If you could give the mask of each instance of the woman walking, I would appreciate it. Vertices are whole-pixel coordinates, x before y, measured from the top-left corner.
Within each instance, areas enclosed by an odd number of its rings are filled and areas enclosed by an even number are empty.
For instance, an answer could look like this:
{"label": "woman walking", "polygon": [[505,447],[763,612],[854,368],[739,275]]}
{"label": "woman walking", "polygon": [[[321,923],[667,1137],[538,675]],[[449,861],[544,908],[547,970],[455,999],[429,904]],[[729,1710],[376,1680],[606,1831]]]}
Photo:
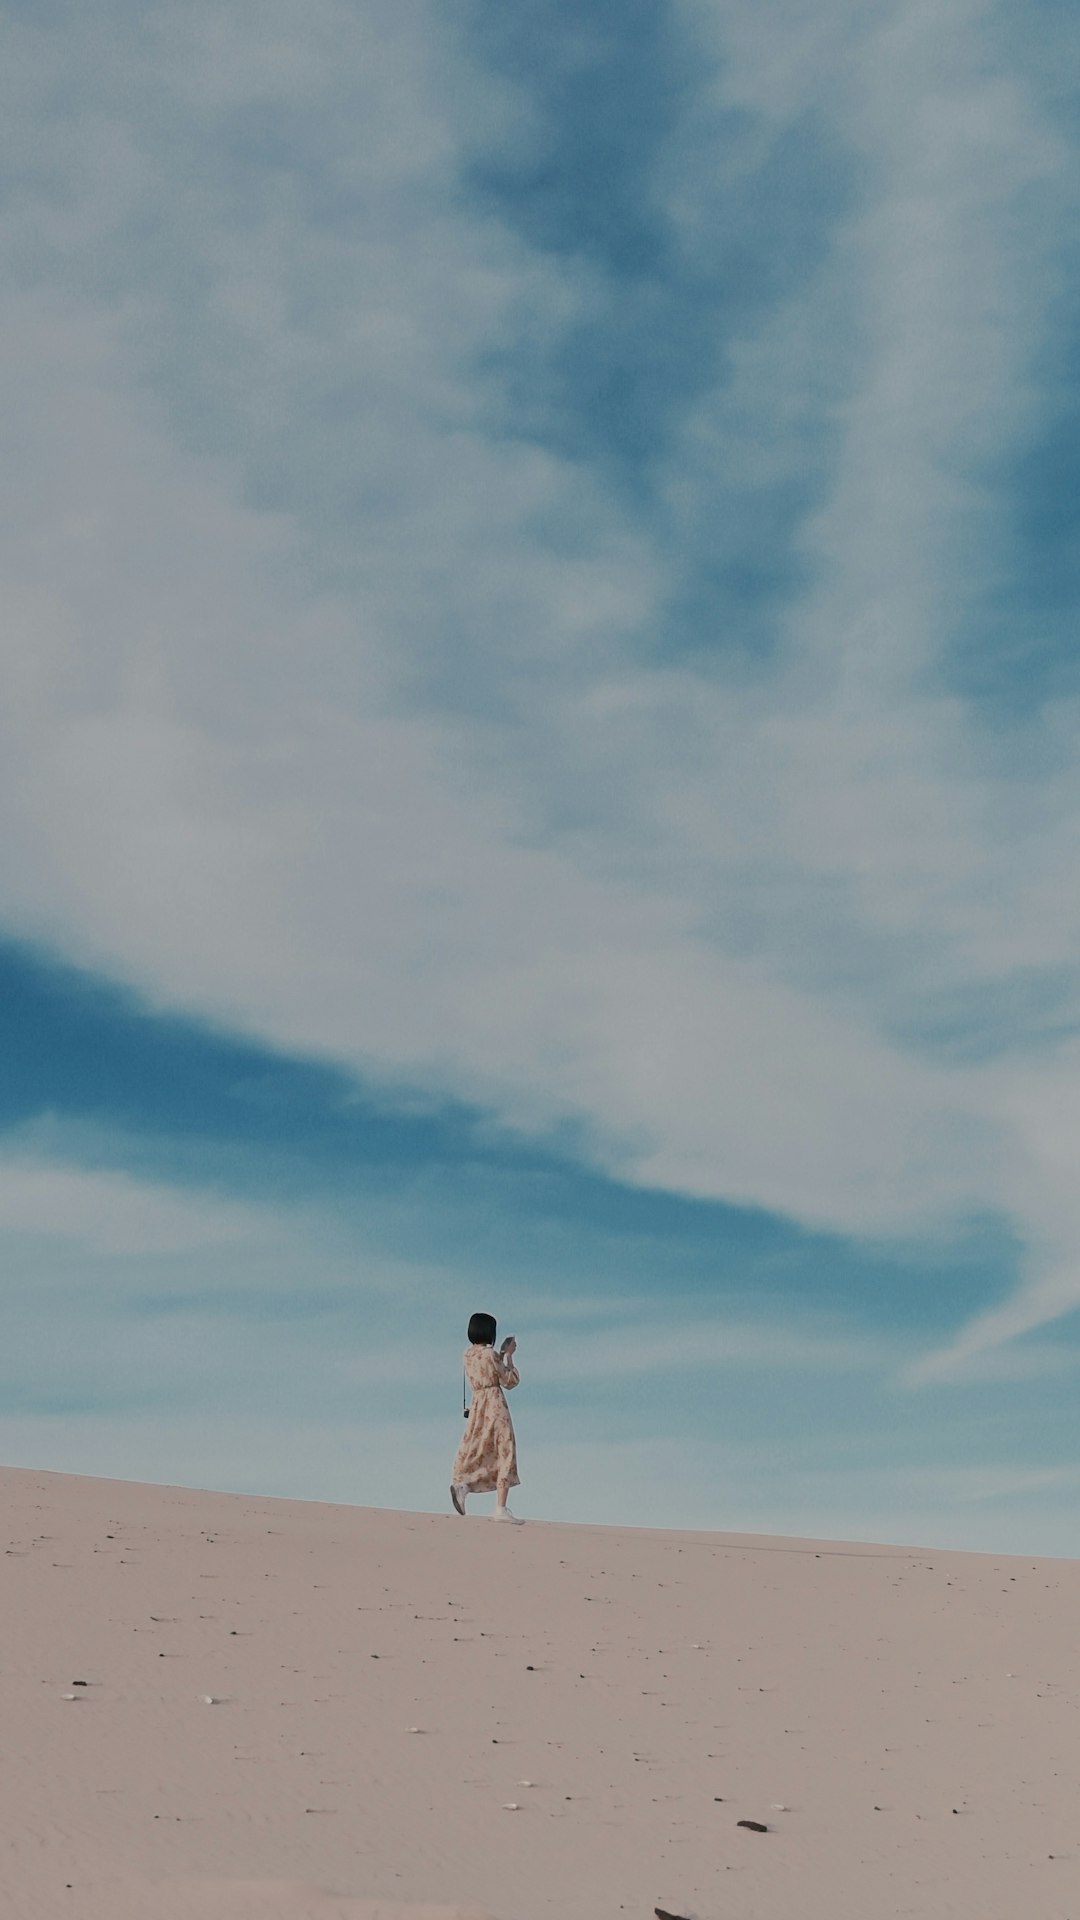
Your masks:
{"label": "woman walking", "polygon": [[519,1485],[514,1429],[504,1392],[518,1386],[520,1377],[513,1359],[517,1341],[509,1335],[497,1351],[494,1345],[497,1329],[495,1320],[490,1314],[473,1313],[468,1325],[469,1344],[464,1356],[464,1367],[473,1395],[465,1432],[454,1463],[450,1496],[456,1512],[465,1516],[467,1494],[496,1491],[497,1503],[494,1520],[505,1523],[522,1524],[507,1506],[508,1490]]}

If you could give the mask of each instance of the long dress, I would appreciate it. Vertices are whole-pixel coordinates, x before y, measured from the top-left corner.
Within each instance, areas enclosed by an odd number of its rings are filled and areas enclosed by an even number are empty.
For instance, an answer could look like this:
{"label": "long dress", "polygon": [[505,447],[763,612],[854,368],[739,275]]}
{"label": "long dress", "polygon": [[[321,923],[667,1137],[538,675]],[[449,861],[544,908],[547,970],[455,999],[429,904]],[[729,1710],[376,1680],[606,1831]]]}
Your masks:
{"label": "long dress", "polygon": [[519,1486],[514,1429],[504,1391],[518,1386],[520,1377],[514,1362],[487,1345],[472,1345],[465,1350],[464,1368],[473,1396],[465,1431],[454,1462],[452,1482],[476,1493],[495,1490],[501,1480],[509,1486]]}

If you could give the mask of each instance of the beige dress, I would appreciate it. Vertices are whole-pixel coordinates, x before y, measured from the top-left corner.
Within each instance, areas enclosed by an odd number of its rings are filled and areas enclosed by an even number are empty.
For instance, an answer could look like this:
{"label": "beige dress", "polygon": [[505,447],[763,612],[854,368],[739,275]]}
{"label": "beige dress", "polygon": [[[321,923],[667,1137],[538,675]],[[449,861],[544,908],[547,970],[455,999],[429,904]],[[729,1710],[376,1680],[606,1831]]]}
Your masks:
{"label": "beige dress", "polygon": [[477,1493],[495,1490],[500,1480],[511,1486],[519,1485],[514,1431],[504,1392],[519,1385],[520,1376],[513,1362],[488,1345],[472,1345],[465,1350],[464,1368],[473,1396],[464,1435],[455,1460],[452,1475],[453,1483]]}

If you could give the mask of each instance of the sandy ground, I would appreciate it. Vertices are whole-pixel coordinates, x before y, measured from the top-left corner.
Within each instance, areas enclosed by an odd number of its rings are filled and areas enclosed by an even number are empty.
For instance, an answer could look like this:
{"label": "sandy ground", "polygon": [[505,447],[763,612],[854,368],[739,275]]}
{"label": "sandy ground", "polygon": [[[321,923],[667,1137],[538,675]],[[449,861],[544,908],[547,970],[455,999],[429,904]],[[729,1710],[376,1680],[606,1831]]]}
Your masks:
{"label": "sandy ground", "polygon": [[484,1518],[418,1515],[192,1491],[20,1470],[1,1470],[0,1913],[12,1920],[464,1920],[613,1920],[665,1911],[702,1920],[884,1920],[890,1915],[1070,1918],[1080,1913],[1080,1564],[776,1539],[547,1525],[499,1529]]}

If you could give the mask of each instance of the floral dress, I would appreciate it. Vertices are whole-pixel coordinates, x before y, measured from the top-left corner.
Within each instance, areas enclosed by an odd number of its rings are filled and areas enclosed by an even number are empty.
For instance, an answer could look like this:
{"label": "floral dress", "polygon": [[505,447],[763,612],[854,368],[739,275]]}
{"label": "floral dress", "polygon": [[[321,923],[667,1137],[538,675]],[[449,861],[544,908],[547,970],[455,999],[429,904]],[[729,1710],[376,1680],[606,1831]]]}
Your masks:
{"label": "floral dress", "polygon": [[488,1345],[472,1345],[465,1350],[464,1367],[473,1395],[465,1431],[453,1466],[452,1481],[474,1493],[494,1491],[501,1480],[511,1487],[519,1485],[514,1431],[504,1391],[518,1386],[520,1377],[512,1358],[507,1358]]}

